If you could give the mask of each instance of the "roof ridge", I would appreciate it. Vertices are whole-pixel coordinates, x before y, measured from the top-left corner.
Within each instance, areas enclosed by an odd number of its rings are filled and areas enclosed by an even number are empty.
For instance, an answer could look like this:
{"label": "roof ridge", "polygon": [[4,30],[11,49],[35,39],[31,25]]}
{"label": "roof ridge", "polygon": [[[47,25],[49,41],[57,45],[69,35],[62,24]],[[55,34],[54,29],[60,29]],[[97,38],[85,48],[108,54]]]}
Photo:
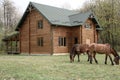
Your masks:
{"label": "roof ridge", "polygon": [[75,11],[63,8],[53,6],[44,4],[33,2],[29,2],[31,3],[39,5],[48,6],[49,7],[61,9],[69,11],[77,12],[79,11]]}

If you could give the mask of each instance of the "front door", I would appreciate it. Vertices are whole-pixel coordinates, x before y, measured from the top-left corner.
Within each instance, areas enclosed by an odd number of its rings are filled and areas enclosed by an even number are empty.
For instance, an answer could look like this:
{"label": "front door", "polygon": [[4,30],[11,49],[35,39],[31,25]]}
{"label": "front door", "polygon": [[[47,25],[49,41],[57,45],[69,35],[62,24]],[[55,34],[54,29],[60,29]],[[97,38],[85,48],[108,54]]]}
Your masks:
{"label": "front door", "polygon": [[86,44],[90,44],[90,39],[86,39]]}
{"label": "front door", "polygon": [[74,39],[74,44],[78,44],[78,38],[76,36]]}

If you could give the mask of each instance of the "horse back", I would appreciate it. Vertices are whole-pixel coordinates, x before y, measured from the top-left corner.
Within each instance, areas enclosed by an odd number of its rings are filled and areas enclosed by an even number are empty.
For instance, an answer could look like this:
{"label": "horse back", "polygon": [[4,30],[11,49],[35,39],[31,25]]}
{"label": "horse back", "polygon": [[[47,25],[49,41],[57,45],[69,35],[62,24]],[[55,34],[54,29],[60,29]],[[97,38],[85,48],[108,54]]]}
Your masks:
{"label": "horse back", "polygon": [[89,45],[87,44],[74,44],[73,47],[75,51],[83,53],[87,51],[88,51]]}
{"label": "horse back", "polygon": [[96,51],[95,52],[103,54],[101,53],[110,53],[111,49],[111,46],[108,44],[98,44],[94,43],[90,45],[89,48],[90,51],[92,52]]}

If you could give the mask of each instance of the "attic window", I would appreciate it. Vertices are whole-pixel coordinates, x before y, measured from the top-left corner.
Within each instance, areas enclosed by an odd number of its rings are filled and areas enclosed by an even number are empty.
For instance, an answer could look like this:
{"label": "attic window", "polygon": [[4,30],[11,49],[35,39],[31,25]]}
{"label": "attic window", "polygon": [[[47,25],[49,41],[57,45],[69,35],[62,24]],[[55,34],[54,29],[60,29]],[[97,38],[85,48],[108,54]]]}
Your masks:
{"label": "attic window", "polygon": [[84,26],[85,28],[90,29],[91,27],[89,23],[86,23]]}
{"label": "attic window", "polygon": [[43,22],[44,21],[40,20],[38,22],[38,29],[43,29]]}

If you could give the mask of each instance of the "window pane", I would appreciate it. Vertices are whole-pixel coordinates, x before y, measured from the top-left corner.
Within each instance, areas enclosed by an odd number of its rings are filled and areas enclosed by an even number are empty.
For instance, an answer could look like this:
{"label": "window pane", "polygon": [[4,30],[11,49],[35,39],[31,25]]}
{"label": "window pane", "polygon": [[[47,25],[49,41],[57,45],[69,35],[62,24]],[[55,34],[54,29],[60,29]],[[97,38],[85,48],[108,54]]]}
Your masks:
{"label": "window pane", "polygon": [[58,43],[60,47],[61,45],[61,38],[59,36]]}
{"label": "window pane", "polygon": [[39,47],[40,45],[40,38],[38,38],[37,43]]}
{"label": "window pane", "polygon": [[41,46],[43,46],[43,37],[41,37]]}
{"label": "window pane", "polygon": [[43,22],[44,21],[40,20],[38,22],[38,28],[41,29],[43,28]]}
{"label": "window pane", "polygon": [[66,38],[64,36],[64,45],[62,46],[66,46]]}
{"label": "window pane", "polygon": [[86,26],[84,27],[90,29],[91,27],[89,23],[87,23],[83,26]]}
{"label": "window pane", "polygon": [[61,46],[65,45],[64,44],[63,41],[64,41],[62,36],[61,38]]}
{"label": "window pane", "polygon": [[58,42],[60,47],[61,46],[66,46],[66,38],[64,37],[59,37]]}
{"label": "window pane", "polygon": [[38,46],[43,46],[44,41],[43,43],[43,37],[39,37],[37,43],[38,41],[37,45],[38,43]]}

